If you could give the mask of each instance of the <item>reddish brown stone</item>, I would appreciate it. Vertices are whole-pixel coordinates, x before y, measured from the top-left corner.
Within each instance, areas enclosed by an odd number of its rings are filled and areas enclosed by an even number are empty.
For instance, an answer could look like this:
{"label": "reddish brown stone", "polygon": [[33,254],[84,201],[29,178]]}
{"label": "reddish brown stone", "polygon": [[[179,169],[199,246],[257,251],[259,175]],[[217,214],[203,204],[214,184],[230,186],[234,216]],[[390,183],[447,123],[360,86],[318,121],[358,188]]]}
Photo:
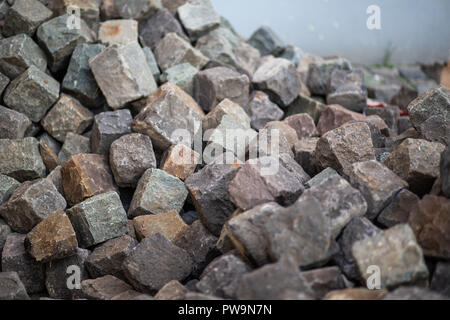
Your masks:
{"label": "reddish brown stone", "polygon": [[134,219],[134,225],[136,233],[139,239],[143,239],[150,235],[159,233],[171,241],[174,242],[180,238],[190,228],[183,220],[179,214],[175,211],[171,211],[162,214],[154,215],[148,215],[140,216]]}
{"label": "reddish brown stone", "polygon": [[60,210],[52,214],[40,223],[29,232],[25,241],[25,245],[29,253],[39,262],[46,262],[67,257],[75,253],[78,244],[75,232],[69,219],[64,211]]}
{"label": "reddish brown stone", "polygon": [[322,113],[319,120],[317,127],[318,131],[319,131],[320,135],[323,135],[329,131],[335,129],[348,122],[352,120],[361,120],[365,118],[365,116],[359,113],[354,112],[347,109],[339,105],[329,105]]}
{"label": "reddish brown stone", "polygon": [[319,136],[319,133],[314,122],[314,119],[308,114],[304,113],[302,114],[297,114],[289,117],[284,120],[285,124],[286,123],[294,129],[297,133],[298,139],[308,138],[313,137]]}
{"label": "reddish brown stone", "polygon": [[200,160],[201,156],[196,152],[190,148],[182,144],[178,144],[169,148],[165,153],[161,162],[160,168],[167,173],[178,178],[183,181],[193,174],[197,166],[201,162]]}
{"label": "reddish brown stone", "polygon": [[439,258],[450,259],[450,200],[442,197],[427,195],[420,201],[418,205],[413,208],[409,218],[409,222],[425,255]]}
{"label": "reddish brown stone", "polygon": [[48,170],[51,171],[55,169],[56,167],[60,165],[60,161],[58,157],[48,144],[44,141],[41,141],[39,145],[41,157]]}
{"label": "reddish brown stone", "polygon": [[114,184],[112,175],[106,157],[94,154],[79,154],[71,157],[62,167],[62,175],[64,192],[68,201],[72,205],[82,202],[85,199],[93,196],[111,191],[118,191],[116,186]]}

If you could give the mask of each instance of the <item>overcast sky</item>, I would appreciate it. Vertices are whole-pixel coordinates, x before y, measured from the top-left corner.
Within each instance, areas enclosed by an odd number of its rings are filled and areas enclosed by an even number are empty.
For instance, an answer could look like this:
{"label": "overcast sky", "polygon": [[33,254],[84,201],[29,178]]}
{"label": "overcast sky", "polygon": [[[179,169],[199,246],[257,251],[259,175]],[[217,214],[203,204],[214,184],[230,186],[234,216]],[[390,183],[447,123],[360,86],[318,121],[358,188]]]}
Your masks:
{"label": "overcast sky", "polygon": [[[229,19],[234,26],[243,36],[248,37],[262,24],[266,24],[273,28],[285,42],[299,46],[305,51],[324,56],[329,55],[339,55],[349,58],[354,62],[374,64],[382,61],[388,47],[393,49],[392,63],[404,62],[411,63],[418,61],[423,62],[433,62],[437,60],[447,60],[450,52],[450,0],[276,0],[211,0],[219,13]],[[376,4],[381,8],[381,30],[369,30],[366,23],[369,15],[365,13],[368,6]]]}

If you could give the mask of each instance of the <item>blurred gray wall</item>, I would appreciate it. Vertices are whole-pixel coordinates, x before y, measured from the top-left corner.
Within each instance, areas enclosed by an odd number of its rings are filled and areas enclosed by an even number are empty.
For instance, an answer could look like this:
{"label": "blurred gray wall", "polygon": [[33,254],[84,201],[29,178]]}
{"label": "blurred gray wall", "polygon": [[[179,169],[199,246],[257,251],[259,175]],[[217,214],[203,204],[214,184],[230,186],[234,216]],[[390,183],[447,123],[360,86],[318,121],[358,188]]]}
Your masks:
{"label": "blurred gray wall", "polygon": [[[450,52],[450,0],[275,0],[212,0],[217,11],[228,19],[243,36],[248,37],[262,24],[270,25],[286,43],[301,47],[304,51],[323,56],[338,55],[348,58],[353,62],[369,64],[382,63],[387,50],[392,52],[391,63],[412,63],[419,62],[428,63],[447,60]],[[370,5],[378,5],[381,9],[381,30],[369,30],[366,23],[369,16],[366,11]]]}

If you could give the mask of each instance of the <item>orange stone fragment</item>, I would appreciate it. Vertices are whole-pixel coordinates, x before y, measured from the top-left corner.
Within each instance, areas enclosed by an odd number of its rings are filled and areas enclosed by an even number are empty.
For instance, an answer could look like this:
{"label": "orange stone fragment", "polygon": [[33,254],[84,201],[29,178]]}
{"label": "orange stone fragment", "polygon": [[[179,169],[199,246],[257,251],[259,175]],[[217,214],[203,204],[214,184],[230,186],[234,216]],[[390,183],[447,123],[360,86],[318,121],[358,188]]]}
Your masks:
{"label": "orange stone fragment", "polygon": [[200,162],[201,156],[196,152],[190,148],[182,144],[178,144],[171,147],[165,152],[163,158],[161,162],[161,169],[167,173],[172,175],[184,181],[186,179],[193,174],[197,166]]}
{"label": "orange stone fragment", "polygon": [[56,167],[60,165],[60,161],[58,157],[55,153],[45,141],[41,141],[39,145],[41,157],[45,165],[49,171],[53,171]]}
{"label": "orange stone fragment", "polygon": [[106,157],[102,155],[92,154],[79,154],[71,157],[62,167],[63,188],[67,201],[72,205],[78,204],[87,198],[100,194],[114,191],[118,193],[118,189],[115,184]]}
{"label": "orange stone fragment", "polygon": [[169,241],[174,242],[181,238],[184,234],[189,228],[189,227],[183,220],[179,214],[175,211],[169,211],[169,212],[157,215],[146,215],[137,217],[133,220],[135,229],[137,236],[140,241],[148,236],[153,235],[158,233],[166,237]]}

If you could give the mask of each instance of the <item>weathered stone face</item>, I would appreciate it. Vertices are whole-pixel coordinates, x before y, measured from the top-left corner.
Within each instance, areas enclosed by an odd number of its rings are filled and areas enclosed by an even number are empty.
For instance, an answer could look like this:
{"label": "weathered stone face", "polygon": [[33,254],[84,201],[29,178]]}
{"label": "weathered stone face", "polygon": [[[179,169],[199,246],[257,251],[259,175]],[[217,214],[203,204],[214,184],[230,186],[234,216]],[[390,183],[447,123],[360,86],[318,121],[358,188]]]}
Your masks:
{"label": "weathered stone face", "polygon": [[348,288],[350,289],[336,290],[330,291],[322,300],[336,300],[340,301],[349,300],[366,301],[377,300],[381,300],[388,292],[385,290],[371,290],[363,288]]}
{"label": "weathered stone face", "polygon": [[323,135],[329,131],[333,130],[352,120],[361,120],[365,118],[362,114],[351,111],[339,105],[329,105],[321,114],[317,127],[321,135]]}
{"label": "weathered stone face", "polygon": [[447,148],[441,155],[440,169],[441,189],[443,194],[448,198],[450,198],[450,149],[448,146]]}
{"label": "weathered stone face", "polygon": [[168,10],[164,8],[159,10],[153,15],[148,19],[144,20],[140,22],[139,31],[139,36],[142,44],[148,46],[153,50],[155,50],[160,42],[167,34],[171,33],[175,33],[182,38],[188,40],[178,20]]}
{"label": "weathered stone face", "polygon": [[358,122],[356,123],[346,124],[338,128],[328,132],[318,141],[316,149],[316,159],[323,169],[324,168],[330,167],[342,173],[349,169],[353,163],[362,161],[375,160],[374,150],[369,126],[366,123]]}
{"label": "weathered stone face", "polygon": [[256,71],[252,81],[256,89],[266,92],[274,102],[283,107],[289,106],[298,96],[300,84],[300,80],[294,65],[290,61],[279,58],[267,58]]}
{"label": "weathered stone face", "polygon": [[156,11],[162,8],[161,0],[137,0],[132,2],[125,0],[113,0],[115,8],[117,9],[118,13],[122,18],[127,19],[135,19],[137,20],[144,19],[152,15]]}
{"label": "weathered stone face", "polygon": [[243,108],[238,104],[228,99],[224,99],[210,112],[204,117],[203,122],[203,131],[205,132],[208,130],[217,128],[225,115],[233,118],[241,126],[246,129],[250,129],[250,119]]}
{"label": "weathered stone face", "polygon": [[166,35],[159,43],[154,52],[157,61],[160,68],[165,71],[169,68],[182,63],[189,63],[196,68],[200,70],[208,63],[209,59],[204,56],[200,51],[192,47],[192,45],[185,39],[179,36],[178,34],[171,32]]}
{"label": "weathered stone face", "polygon": [[20,186],[20,183],[16,180],[8,176],[1,174],[0,175],[0,205],[6,202],[17,188]]}
{"label": "weathered stone face", "polygon": [[78,44],[95,41],[91,31],[84,20],[80,18],[80,24],[81,28],[75,28],[69,29],[71,16],[66,14],[52,19],[40,25],[36,33],[39,43],[50,58],[49,65],[52,72],[56,72],[61,70],[66,67],[75,48]]}
{"label": "weathered stone face", "polygon": [[61,164],[63,164],[73,156],[80,154],[87,154],[91,152],[90,141],[88,137],[83,136],[69,132],[67,133],[65,141],[58,154],[58,158]]}
{"label": "weathered stone face", "polygon": [[182,237],[187,230],[189,230],[189,226],[185,223],[177,211],[168,211],[170,212],[163,213],[156,215],[146,215],[137,217],[133,220],[136,233],[139,239],[143,239],[151,235],[154,235],[158,233],[162,235],[170,241],[174,243]]}
{"label": "weathered stone face", "polygon": [[7,202],[0,207],[0,215],[14,231],[22,233],[27,233],[40,222],[56,211],[65,209],[67,204],[63,196],[57,190],[51,181],[43,179],[32,181],[28,181],[21,184],[14,192]]}
{"label": "weathered stone face", "polygon": [[48,170],[51,171],[61,164],[58,157],[48,144],[44,141],[41,141],[39,144],[40,153],[43,161]]}
{"label": "weathered stone face", "polygon": [[62,94],[57,102],[42,120],[41,123],[45,130],[56,139],[61,142],[65,142],[66,133],[71,132],[78,134],[81,134],[89,127],[93,120],[93,114],[87,109],[82,106],[79,101],[66,94]]}
{"label": "weathered stone face", "polygon": [[[146,99],[146,106],[133,121],[132,130],[136,132],[149,135],[156,148],[164,150],[171,146],[180,143],[186,144],[189,148],[192,146],[194,137],[198,135],[202,124],[203,111],[192,98],[178,87],[170,83],[166,83],[158,89],[159,90]],[[176,134],[177,130],[186,130],[190,133],[189,142],[185,138],[180,141],[180,136]]]}
{"label": "weathered stone face", "polygon": [[450,208],[450,200],[443,197],[439,197],[430,195],[426,195],[412,210],[409,217],[409,222],[425,255],[439,258],[448,259],[450,256],[450,249],[449,234],[450,224],[449,220]]}
{"label": "weathered stone face", "polygon": [[392,227],[398,224],[403,224],[408,222],[411,211],[417,206],[420,200],[418,196],[408,190],[404,189],[397,194],[396,194],[386,208],[384,208],[378,217],[377,220],[378,223],[386,227]]}
{"label": "weathered stone face", "polygon": [[330,59],[323,59],[312,62],[309,67],[307,78],[307,85],[312,94],[317,95],[326,95],[328,90],[328,85],[333,71],[338,70],[353,70],[350,62],[345,59],[341,58],[332,58]]}
{"label": "weathered stone face", "polygon": [[180,6],[177,10],[178,17],[191,38],[194,40],[214,29],[218,27],[221,21],[220,17],[217,13],[209,0],[193,0],[195,1],[190,1]]}
{"label": "weathered stone face", "polygon": [[319,136],[319,133],[314,122],[311,116],[307,114],[298,114],[285,118],[284,122],[294,129],[296,131],[298,139],[309,138]]}
{"label": "weathered stone face", "polygon": [[0,272],[0,300],[30,300],[26,290],[22,282],[19,277],[18,273],[14,271],[10,272]]}
{"label": "weathered stone face", "polygon": [[367,202],[368,207],[367,212],[367,217],[370,219],[375,219],[383,208],[385,208],[391,201],[394,196],[401,190],[408,187],[408,183],[400,178],[393,172],[377,161],[373,160],[364,162],[354,163],[348,171],[350,183],[360,190]]}
{"label": "weathered stone face", "polygon": [[260,52],[261,56],[266,56],[272,54],[276,56],[282,53],[285,46],[281,39],[276,35],[274,31],[267,26],[262,26],[257,30],[253,33],[249,40],[249,44],[256,48]]}
{"label": "weathered stone face", "polygon": [[185,295],[189,292],[189,290],[185,288],[182,284],[175,280],[174,280],[165,285],[164,287],[159,290],[154,299],[157,300],[163,300],[167,301],[178,300],[183,300],[185,299]]}
{"label": "weathered stone face", "polygon": [[428,279],[428,270],[424,262],[422,250],[416,241],[413,231],[407,224],[403,224],[379,233],[369,238],[355,242],[352,248],[352,253],[358,266],[363,283],[365,283],[370,275],[367,271],[370,266],[379,266],[381,273],[381,288],[394,288],[403,285],[423,285],[427,283]]}
{"label": "weathered stone face", "polygon": [[171,175],[176,177],[183,181],[184,181],[190,176],[194,173],[197,166],[201,162],[201,158],[199,154],[193,150],[182,144],[171,146],[164,154],[160,165],[160,169]]}
{"label": "weathered stone face", "polygon": [[[32,38],[24,34],[17,34],[19,35],[0,40],[0,71],[12,80],[20,75],[33,65],[37,67],[40,71],[45,71],[47,66],[47,62],[45,54],[32,39]],[[11,59],[10,57],[15,57],[15,59]]]}
{"label": "weathered stone face", "polygon": [[336,104],[343,106],[345,108],[358,112],[363,112],[367,105],[367,91],[364,82],[364,72],[360,69],[356,69],[352,71],[348,71],[337,69],[331,73],[330,80],[327,91],[327,104],[331,105]]}
{"label": "weathered stone face", "polygon": [[234,205],[231,201],[228,192],[228,185],[235,176],[237,170],[237,166],[222,164],[211,164],[206,166],[198,172],[192,175],[187,179],[185,184],[191,196],[197,211],[203,223],[214,235],[219,236],[223,225],[236,209]]}
{"label": "weathered stone face", "polygon": [[314,176],[317,172],[316,158],[315,155],[316,148],[319,138],[306,138],[298,141],[294,146],[294,158],[310,176]]}
{"label": "weathered stone face", "polygon": [[175,280],[182,281],[188,277],[191,272],[193,262],[191,256],[184,250],[178,247],[173,244],[163,236],[159,234],[148,236],[148,237],[141,241],[125,260],[123,266],[125,275],[132,285],[138,290],[142,292],[147,292],[152,294],[159,290],[170,281]]}
{"label": "weathered stone face", "polygon": [[104,112],[95,116],[94,123],[90,139],[91,143],[91,152],[108,156],[110,150],[111,144],[116,140],[122,136],[131,133],[131,125],[133,120],[130,111],[126,109],[109,112]]}
{"label": "weathered stone face", "polygon": [[100,44],[91,44],[83,43],[78,45],[73,52],[67,71],[62,83],[62,89],[68,92],[80,101],[84,106],[91,108],[99,107],[103,100],[104,99],[89,66],[89,60],[102,52],[106,48]]}
{"label": "weathered stone face", "polygon": [[172,210],[176,211],[177,213],[181,211],[188,193],[184,184],[181,180],[159,169],[148,169],[143,175],[139,181],[137,188],[133,196],[133,199],[128,212],[128,216],[131,218],[143,215],[152,214],[161,214],[166,213]]}
{"label": "weathered stone face", "polygon": [[31,126],[31,122],[28,117],[21,113],[2,106],[0,106],[0,139],[23,139],[27,129]]}
{"label": "weathered stone face", "polygon": [[125,282],[111,275],[106,276],[94,279],[90,279],[82,281],[81,286],[81,296],[87,299],[96,300],[109,300],[118,295],[133,289],[131,286]]}
{"label": "weathered stone face", "polygon": [[309,115],[314,119],[315,123],[318,123],[322,112],[328,107],[323,103],[319,101],[313,99],[301,93],[296,98],[287,108],[286,116],[289,116],[302,113],[305,113]]}
{"label": "weathered stone face", "polygon": [[115,46],[109,47],[88,61],[93,74],[110,107],[117,110],[126,104],[144,97],[154,92],[157,88],[157,86],[151,70],[146,61],[146,57],[138,42],[134,42],[119,47]]}
{"label": "weathered stone face", "polygon": [[256,130],[261,130],[268,122],[281,120],[284,116],[284,112],[274,103],[270,101],[269,97],[264,92],[260,91],[255,91],[250,98],[249,102],[245,108],[247,113],[251,119],[251,126]]}
{"label": "weathered stone face", "polygon": [[403,143],[402,142],[386,160],[384,164],[400,177],[409,183],[410,187],[410,190],[419,195],[426,194],[430,189],[435,180],[439,175],[440,155],[445,150],[445,146],[439,143],[434,143],[423,140],[413,139],[406,139]]}
{"label": "weathered stone face", "polygon": [[25,34],[32,36],[39,25],[52,17],[52,11],[38,1],[30,0],[18,0],[14,1],[14,5],[9,9],[5,18],[5,25],[2,30],[3,35],[7,37],[13,36],[19,34]]}
{"label": "weathered stone face", "polygon": [[162,83],[171,82],[179,87],[189,95],[194,96],[194,79],[199,70],[188,63],[183,63],[178,65],[177,65],[167,69],[161,76],[160,79]]}
{"label": "weathered stone face", "polygon": [[32,229],[27,235],[25,242],[25,246],[30,254],[39,262],[46,262],[67,257],[73,255],[76,251],[78,244],[75,232],[69,219],[64,211],[57,211],[50,215]]}
{"label": "weathered stone face", "polygon": [[45,289],[44,282],[45,273],[43,264],[36,262],[25,250],[24,242],[26,235],[15,233],[11,233],[7,238],[3,250],[1,259],[2,269],[3,272],[17,272],[28,294],[32,294],[41,292]]}
{"label": "weathered stone face", "polygon": [[107,192],[92,197],[82,202],[66,211],[75,229],[80,246],[86,248],[123,235],[128,231],[126,214],[119,197],[116,192]]}
{"label": "weathered stone face", "polygon": [[54,79],[33,65],[29,69],[11,82],[7,88],[4,95],[4,101],[7,106],[12,109],[25,114],[28,118],[34,122],[39,122],[56,101],[59,97],[60,87],[59,83]]}
{"label": "weathered stone face", "polygon": [[109,46],[114,45],[123,46],[138,41],[138,22],[134,20],[120,19],[122,20],[109,20],[102,23],[101,24],[99,29],[98,40],[102,43]]}
{"label": "weathered stone face", "polygon": [[80,154],[71,157],[62,167],[62,175],[64,192],[68,202],[72,205],[79,203],[85,199],[100,194],[111,191],[117,191],[117,187],[114,185],[113,178],[106,159],[104,156],[89,154]]}
{"label": "weathered stone face", "polygon": [[93,252],[86,259],[85,265],[92,278],[99,278],[107,275],[111,275],[117,278],[124,280],[125,278],[122,271],[122,266],[123,262],[137,244],[137,241],[128,235],[122,235],[124,236],[109,240],[103,244],[95,248]]}

